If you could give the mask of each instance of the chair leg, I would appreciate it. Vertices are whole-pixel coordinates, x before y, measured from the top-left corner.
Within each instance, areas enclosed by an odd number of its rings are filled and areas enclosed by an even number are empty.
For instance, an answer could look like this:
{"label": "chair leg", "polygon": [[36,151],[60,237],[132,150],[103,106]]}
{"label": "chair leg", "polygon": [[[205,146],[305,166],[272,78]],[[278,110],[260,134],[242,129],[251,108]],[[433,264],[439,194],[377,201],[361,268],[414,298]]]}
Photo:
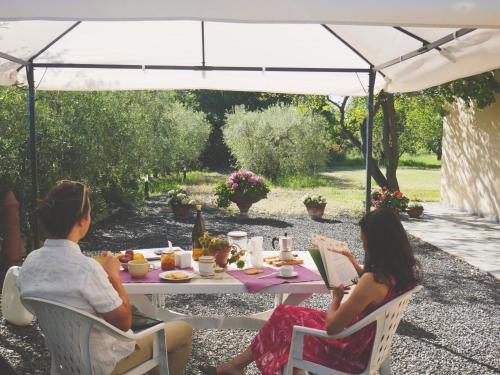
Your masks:
{"label": "chair leg", "polygon": [[391,355],[390,353],[382,363],[379,369],[380,374],[383,375],[391,375]]}
{"label": "chair leg", "polygon": [[169,375],[168,361],[167,350],[165,340],[165,335],[164,330],[161,330],[157,332],[158,347],[159,348],[158,352],[159,364],[160,375]]}

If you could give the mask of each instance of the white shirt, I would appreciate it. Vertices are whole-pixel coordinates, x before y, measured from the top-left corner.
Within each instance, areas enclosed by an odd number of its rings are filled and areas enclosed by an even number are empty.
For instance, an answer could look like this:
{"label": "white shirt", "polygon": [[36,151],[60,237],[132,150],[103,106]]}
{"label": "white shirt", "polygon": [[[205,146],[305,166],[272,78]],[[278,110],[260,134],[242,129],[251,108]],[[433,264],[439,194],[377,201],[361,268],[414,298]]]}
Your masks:
{"label": "white shirt", "polygon": [[[37,297],[68,305],[94,314],[109,312],[119,307],[123,302],[111,284],[106,273],[100,264],[92,258],[83,255],[77,243],[67,240],[47,239],[43,247],[30,253],[21,268],[17,282],[21,297]],[[101,331],[93,329],[90,336],[90,349],[94,374],[99,375],[109,374],[119,360],[133,352],[136,343],[120,341]]]}

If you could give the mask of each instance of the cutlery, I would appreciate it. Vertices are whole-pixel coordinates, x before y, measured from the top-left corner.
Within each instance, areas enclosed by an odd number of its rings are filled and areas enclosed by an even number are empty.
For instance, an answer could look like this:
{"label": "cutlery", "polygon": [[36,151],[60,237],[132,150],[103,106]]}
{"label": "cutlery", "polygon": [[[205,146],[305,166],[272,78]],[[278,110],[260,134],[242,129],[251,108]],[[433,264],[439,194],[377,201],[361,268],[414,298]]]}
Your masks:
{"label": "cutlery", "polygon": [[260,279],[268,277],[277,275],[279,273],[277,272],[273,272],[273,273],[266,275],[258,277],[256,278]]}

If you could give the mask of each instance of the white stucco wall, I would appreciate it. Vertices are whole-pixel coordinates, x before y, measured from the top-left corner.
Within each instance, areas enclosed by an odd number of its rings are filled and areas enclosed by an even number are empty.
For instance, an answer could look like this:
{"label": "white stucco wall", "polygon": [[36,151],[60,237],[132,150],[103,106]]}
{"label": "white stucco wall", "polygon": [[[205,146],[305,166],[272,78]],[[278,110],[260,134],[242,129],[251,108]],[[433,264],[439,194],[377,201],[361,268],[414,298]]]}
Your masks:
{"label": "white stucco wall", "polygon": [[441,200],[443,204],[460,209],[498,221],[500,217],[500,94],[494,104],[482,110],[467,109],[462,101],[457,102],[452,107],[450,113],[444,121],[441,190]]}

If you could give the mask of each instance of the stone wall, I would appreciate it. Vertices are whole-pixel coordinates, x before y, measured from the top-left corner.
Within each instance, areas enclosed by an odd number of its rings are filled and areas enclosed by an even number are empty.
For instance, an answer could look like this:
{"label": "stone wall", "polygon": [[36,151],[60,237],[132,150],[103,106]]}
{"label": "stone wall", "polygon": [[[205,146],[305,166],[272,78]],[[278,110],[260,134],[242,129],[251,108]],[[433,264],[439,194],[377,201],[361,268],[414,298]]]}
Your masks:
{"label": "stone wall", "polygon": [[489,107],[481,110],[466,107],[463,102],[457,102],[451,108],[450,113],[444,121],[443,142],[443,152],[441,186],[441,200],[443,204],[493,219],[498,221],[500,217],[500,96],[497,96],[495,103]]}

